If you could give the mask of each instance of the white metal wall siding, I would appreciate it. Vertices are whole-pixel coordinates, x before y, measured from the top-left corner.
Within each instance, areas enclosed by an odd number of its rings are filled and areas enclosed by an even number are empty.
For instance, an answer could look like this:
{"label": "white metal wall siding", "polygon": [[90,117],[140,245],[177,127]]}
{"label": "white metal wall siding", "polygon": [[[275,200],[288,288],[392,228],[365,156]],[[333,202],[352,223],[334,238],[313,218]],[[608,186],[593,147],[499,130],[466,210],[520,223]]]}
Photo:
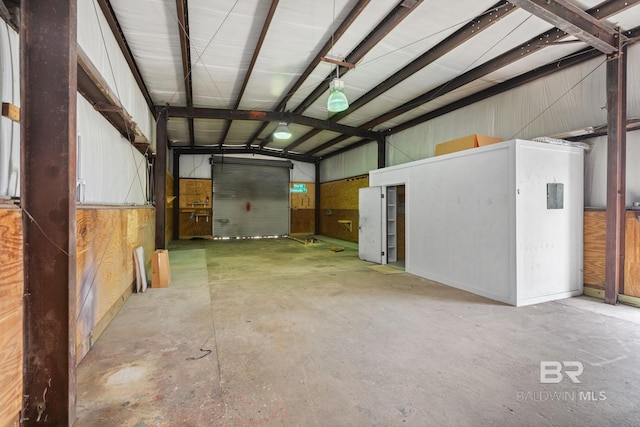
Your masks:
{"label": "white metal wall siding", "polygon": [[289,179],[290,173],[288,168],[271,166],[227,163],[215,163],[213,167],[213,198],[214,236],[223,237],[283,236],[289,234]]}

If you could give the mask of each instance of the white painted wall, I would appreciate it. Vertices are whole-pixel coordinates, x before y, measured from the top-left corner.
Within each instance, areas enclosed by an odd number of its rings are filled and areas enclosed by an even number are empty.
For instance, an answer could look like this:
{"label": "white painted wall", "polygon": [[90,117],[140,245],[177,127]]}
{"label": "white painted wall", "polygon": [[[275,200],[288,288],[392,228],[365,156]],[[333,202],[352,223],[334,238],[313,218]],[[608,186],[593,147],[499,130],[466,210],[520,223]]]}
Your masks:
{"label": "white painted wall", "polygon": [[322,182],[327,182],[344,178],[365,174],[377,168],[377,143],[373,142],[363,146],[329,158],[321,162],[320,177]]}
{"label": "white painted wall", "polygon": [[[5,117],[0,117],[0,197],[18,197],[20,193],[20,125]],[[20,106],[19,68],[19,36],[5,21],[0,19],[0,103],[5,102]]]}
{"label": "white painted wall", "polygon": [[79,201],[88,204],[113,205],[143,205],[147,203],[147,187],[148,183],[147,170],[148,164],[147,159],[100,114],[94,110],[92,106],[85,98],[78,94],[77,101],[77,131],[80,136],[78,147],[79,158],[77,163],[78,177],[84,184],[84,200]]}
{"label": "white painted wall", "polygon": [[[404,184],[406,191],[406,271],[410,273],[510,304],[521,305],[582,293],[582,150],[574,148],[553,146],[518,140],[386,168],[370,172],[370,186],[387,186]],[[546,209],[546,184],[552,179],[566,183],[565,192],[572,190],[571,197],[565,196],[566,209],[551,212]],[[554,277],[547,277],[543,271],[548,266]],[[517,193],[519,185],[523,190]]]}
{"label": "white painted wall", "polygon": [[205,155],[180,155],[179,160],[179,166],[180,178],[211,179],[211,166],[209,160],[211,156],[207,154]]}
{"label": "white painted wall", "polygon": [[[210,154],[202,155],[196,155],[184,154],[180,156],[180,178],[187,178],[211,179]],[[292,160],[293,167],[290,174],[290,181],[315,182],[315,165],[310,163],[301,162]],[[278,159],[271,156],[248,154],[234,154],[230,155],[225,155],[225,157],[266,160],[277,161]]]}
{"label": "white painted wall", "polygon": [[[112,205],[143,205],[147,203],[148,182],[146,158],[141,154],[78,93],[77,110],[77,126],[80,142],[78,158],[81,202],[89,204]],[[94,0],[78,2],[78,42],[98,68],[111,87],[118,95],[122,103],[151,142],[155,136],[155,126],[153,118],[108,26]],[[20,154],[20,125],[2,117],[0,121],[0,196],[19,196]],[[0,19],[0,99],[20,106],[19,35]]]}
{"label": "white painted wall", "polygon": [[113,34],[96,0],[82,0],[77,2],[77,37],[79,46],[83,49],[110,87],[116,94],[122,104],[155,149],[155,121],[121,51]]}
{"label": "white painted wall", "polygon": [[[550,145],[527,143],[517,145],[516,156],[515,184],[516,194],[516,215],[517,295],[518,305],[526,305],[552,299],[562,298],[572,294],[582,294],[583,274],[583,232],[584,204],[583,197],[584,155],[581,149],[565,149]],[[564,183],[564,209],[547,209],[546,183]]]}

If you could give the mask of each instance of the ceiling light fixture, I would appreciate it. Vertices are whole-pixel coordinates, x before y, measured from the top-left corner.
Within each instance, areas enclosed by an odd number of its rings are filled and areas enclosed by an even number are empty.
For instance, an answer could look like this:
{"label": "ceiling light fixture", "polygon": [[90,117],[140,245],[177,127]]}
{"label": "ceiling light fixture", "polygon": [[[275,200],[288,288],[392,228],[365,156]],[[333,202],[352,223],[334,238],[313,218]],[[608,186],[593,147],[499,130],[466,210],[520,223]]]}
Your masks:
{"label": "ceiling light fixture", "polygon": [[327,101],[327,110],[332,113],[338,113],[347,110],[349,106],[348,100],[346,96],[343,92],[344,86],[344,82],[337,77],[331,81],[329,86],[330,90],[330,94]]}
{"label": "ceiling light fixture", "polygon": [[274,137],[278,139],[287,139],[291,138],[292,134],[288,126],[287,122],[283,121],[280,121],[273,134]]}
{"label": "ceiling light fixture", "polygon": [[[343,92],[344,87],[344,83],[340,78],[339,73],[340,65],[336,64],[336,77],[329,83],[330,94],[327,100],[327,110],[331,113],[338,113],[346,110],[350,107],[346,96]],[[332,42],[331,51],[333,55],[334,39],[333,41],[334,35],[332,32],[331,39],[331,44]],[[335,24],[335,0],[333,1],[333,19]],[[336,63],[335,60],[326,62],[331,62]]]}

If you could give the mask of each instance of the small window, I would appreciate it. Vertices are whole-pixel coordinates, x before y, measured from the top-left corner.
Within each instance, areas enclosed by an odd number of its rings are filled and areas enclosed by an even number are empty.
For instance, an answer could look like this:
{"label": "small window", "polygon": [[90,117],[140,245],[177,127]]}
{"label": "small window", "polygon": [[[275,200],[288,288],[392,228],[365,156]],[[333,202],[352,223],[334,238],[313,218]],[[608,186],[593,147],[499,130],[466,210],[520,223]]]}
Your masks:
{"label": "small window", "polygon": [[547,209],[564,209],[564,184],[560,183],[547,183]]}

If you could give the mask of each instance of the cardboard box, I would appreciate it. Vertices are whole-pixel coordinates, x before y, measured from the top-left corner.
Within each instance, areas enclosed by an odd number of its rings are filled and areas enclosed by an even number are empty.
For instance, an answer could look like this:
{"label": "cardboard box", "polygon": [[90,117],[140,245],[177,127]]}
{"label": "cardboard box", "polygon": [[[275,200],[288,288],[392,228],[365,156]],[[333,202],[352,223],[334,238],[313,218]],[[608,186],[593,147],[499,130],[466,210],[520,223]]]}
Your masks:
{"label": "cardboard box", "polygon": [[151,284],[153,288],[165,288],[169,286],[170,280],[170,274],[169,255],[168,250],[156,250],[152,256],[152,279]]}
{"label": "cardboard box", "polygon": [[441,143],[436,145],[435,154],[437,156],[460,151],[472,148],[479,147],[503,141],[502,138],[495,137],[476,134],[471,135],[456,139]]}

